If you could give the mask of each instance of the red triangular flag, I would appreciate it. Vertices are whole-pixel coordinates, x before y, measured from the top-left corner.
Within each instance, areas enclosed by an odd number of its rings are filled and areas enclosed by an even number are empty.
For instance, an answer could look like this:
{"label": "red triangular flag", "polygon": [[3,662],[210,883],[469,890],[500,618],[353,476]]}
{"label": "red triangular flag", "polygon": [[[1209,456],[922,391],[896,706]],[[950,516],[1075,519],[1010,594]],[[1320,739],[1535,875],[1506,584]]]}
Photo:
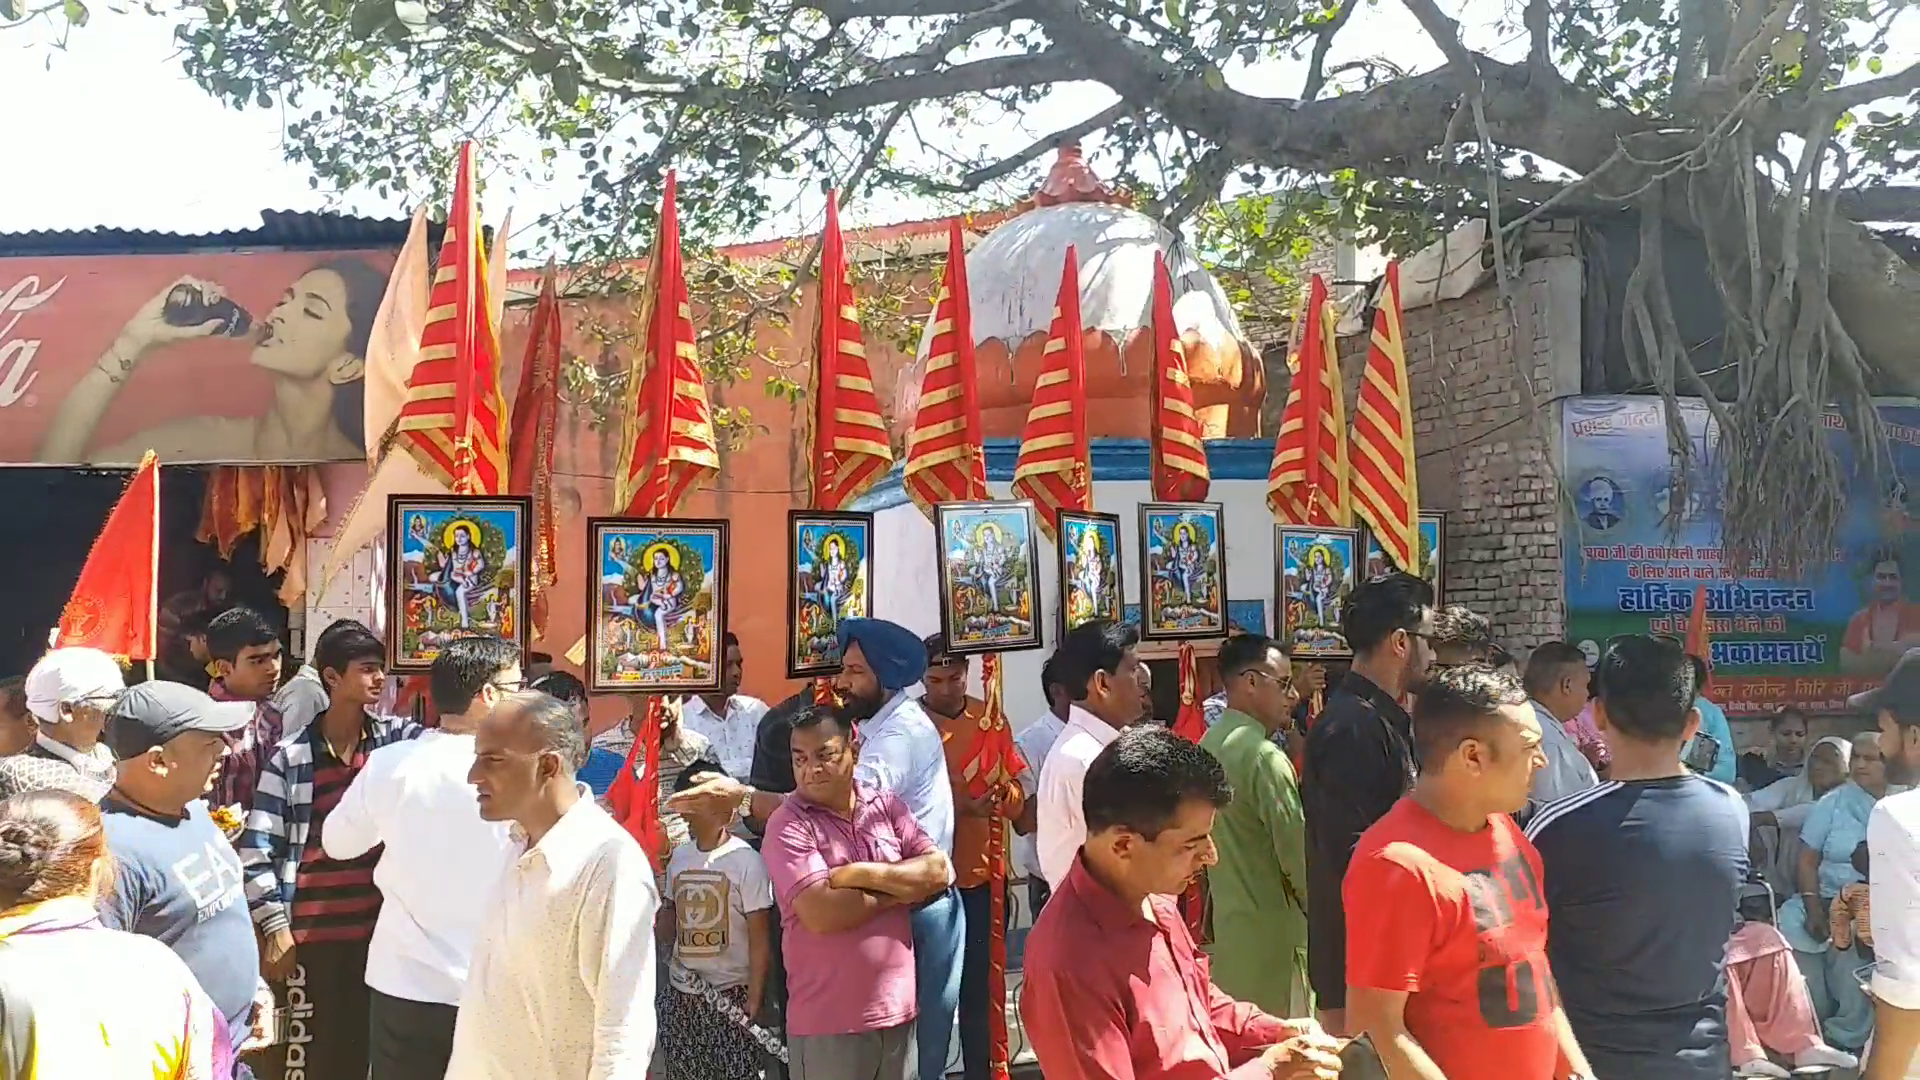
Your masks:
{"label": "red triangular flag", "polygon": [[608,792],[608,801],[614,817],[637,840],[653,862],[656,873],[664,867],[665,836],[659,813],[659,760],[665,705],[660,697],[654,696],[648,701],[628,755]]}
{"label": "red triangular flag", "polygon": [[531,629],[536,636],[544,634],[547,619],[548,591],[557,581],[555,554],[556,537],[552,495],[554,485],[553,460],[560,371],[562,361],[561,316],[557,294],[555,264],[550,260],[544,273],[539,298],[534,311],[518,390],[514,399],[509,442],[509,492],[532,497],[534,507],[530,589]]}
{"label": "red triangular flag", "polygon": [[1705,585],[1697,585],[1688,621],[1684,646],[1687,654],[1698,657],[1706,664],[1708,673],[1705,684],[1695,689],[1699,695],[1706,696],[1712,682],[1712,668],[1710,654],[1710,639],[1707,610],[1708,606],[1707,591]]}
{"label": "red triangular flag", "polygon": [[158,469],[156,453],[148,451],[96,538],[50,643],[51,647],[90,647],[129,659],[153,659],[157,654],[157,609],[159,534]]}

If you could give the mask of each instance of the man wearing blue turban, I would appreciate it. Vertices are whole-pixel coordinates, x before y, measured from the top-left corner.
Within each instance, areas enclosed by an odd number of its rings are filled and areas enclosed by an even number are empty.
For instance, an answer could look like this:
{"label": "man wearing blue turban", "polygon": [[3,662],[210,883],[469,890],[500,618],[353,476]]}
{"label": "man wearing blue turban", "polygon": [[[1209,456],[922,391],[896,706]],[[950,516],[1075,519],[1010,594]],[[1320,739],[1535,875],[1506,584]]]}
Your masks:
{"label": "man wearing blue turban", "polygon": [[[952,859],[955,812],[940,733],[917,699],[906,694],[925,674],[927,657],[923,640],[904,627],[884,619],[843,619],[836,632],[843,663],[833,687],[842,700],[840,715],[857,724],[858,756],[855,773],[858,782],[893,792],[942,852]],[[920,1077],[944,1077],[958,1004],[964,949],[964,914],[956,888],[949,887],[917,906],[911,914],[918,1010],[916,1033]],[[730,778],[717,777],[671,797],[666,809],[684,814],[692,806],[723,813],[734,809],[744,818],[765,822],[785,796],[752,789]]]}
{"label": "man wearing blue turban", "polygon": [[[931,839],[952,860],[955,812],[940,732],[917,699],[906,694],[925,674],[928,656],[922,639],[906,628],[884,619],[858,618],[841,621],[836,632],[843,665],[834,683],[845,716],[859,724],[857,780],[896,793]],[[964,916],[957,891],[950,887],[920,905],[911,914],[919,1014],[916,1026],[920,1077],[944,1077],[958,1002],[963,962]]]}

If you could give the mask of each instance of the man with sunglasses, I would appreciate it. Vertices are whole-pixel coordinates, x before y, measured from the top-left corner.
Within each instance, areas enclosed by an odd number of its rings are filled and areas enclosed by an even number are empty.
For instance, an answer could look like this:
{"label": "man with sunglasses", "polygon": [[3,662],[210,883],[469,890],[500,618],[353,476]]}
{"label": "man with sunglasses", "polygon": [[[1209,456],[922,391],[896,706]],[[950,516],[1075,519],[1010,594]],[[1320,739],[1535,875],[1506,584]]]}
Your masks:
{"label": "man with sunglasses", "polygon": [[1307,734],[1302,792],[1308,850],[1309,974],[1322,1026],[1335,1036],[1346,1034],[1346,927],[1341,887],[1359,836],[1389,811],[1410,788],[1415,774],[1411,718],[1399,701],[1424,686],[1434,657],[1435,618],[1432,587],[1420,578],[1398,573],[1360,585],[1349,597],[1343,612],[1343,633],[1355,656],[1350,669]]}
{"label": "man with sunglasses", "polygon": [[0,798],[39,790],[62,789],[96,802],[114,785],[115,769],[111,750],[100,741],[109,710],[126,688],[119,664],[106,653],[90,648],[72,647],[52,650],[33,667],[22,689],[28,710],[38,723],[33,743],[25,752],[0,760]]}
{"label": "man with sunglasses", "polygon": [[1226,708],[1199,743],[1219,761],[1237,797],[1216,814],[1213,837],[1218,850],[1218,863],[1207,872],[1214,933],[1213,979],[1225,993],[1277,1016],[1308,1016],[1312,1001],[1306,985],[1307,924],[1305,826],[1295,774],[1288,757],[1271,738],[1286,723],[1297,700],[1288,655],[1279,642],[1260,634],[1241,634],[1225,641],[1216,660],[1226,696]]}

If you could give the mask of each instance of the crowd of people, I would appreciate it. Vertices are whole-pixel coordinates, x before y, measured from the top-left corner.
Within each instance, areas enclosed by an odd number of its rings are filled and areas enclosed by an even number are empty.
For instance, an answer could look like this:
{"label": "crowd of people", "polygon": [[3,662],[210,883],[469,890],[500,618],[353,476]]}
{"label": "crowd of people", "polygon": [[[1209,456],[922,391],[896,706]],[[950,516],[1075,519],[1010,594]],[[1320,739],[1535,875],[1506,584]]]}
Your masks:
{"label": "crowd of people", "polygon": [[585,687],[565,672],[528,673],[516,646],[482,635],[451,641],[431,666],[431,723],[391,715],[382,641],[356,621],[328,626],[291,679],[273,626],[241,607],[207,620],[208,689],[154,679],[129,688],[113,658],[87,649],[55,649],[0,695],[0,1079],[133,1076],[281,1080],[759,1080],[903,1080],[944,1076],[955,1039],[965,1080],[993,1076],[996,943],[1009,929],[993,890],[1022,877],[1036,920],[1025,942],[1018,1016],[1047,1080],[1295,1080],[1384,1075],[1395,1080],[1725,1080],[1863,1067],[1869,1080],[1920,1076],[1920,797],[1900,785],[1920,776],[1920,651],[1857,702],[1873,729],[1814,741],[1798,713],[1774,720],[1771,747],[1736,759],[1729,731],[1704,725],[1703,665],[1674,641],[1628,635],[1608,642],[1591,672],[1581,649],[1551,642],[1516,665],[1473,611],[1434,607],[1427,584],[1399,574],[1357,588],[1343,618],[1354,661],[1336,684],[1259,633],[1226,639],[1198,742],[1155,721],[1135,630],[1099,620],[1066,633],[1042,668],[1048,708],[1010,741],[970,686],[971,660],[882,619],[846,620],[832,695],[809,687],[772,706],[739,692],[746,657],[727,639],[721,691],[657,710],[658,754],[636,752],[643,712],[590,738]]}

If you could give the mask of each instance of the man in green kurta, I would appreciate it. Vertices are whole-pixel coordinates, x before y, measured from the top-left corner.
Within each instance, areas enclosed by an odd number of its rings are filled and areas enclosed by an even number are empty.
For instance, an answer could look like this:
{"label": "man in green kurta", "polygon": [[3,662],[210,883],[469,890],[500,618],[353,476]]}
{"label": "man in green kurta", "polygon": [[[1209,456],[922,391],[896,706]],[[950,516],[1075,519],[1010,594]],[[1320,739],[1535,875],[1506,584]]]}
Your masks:
{"label": "man in green kurta", "polygon": [[1305,824],[1296,777],[1289,759],[1270,737],[1288,721],[1296,702],[1289,657],[1280,643],[1261,634],[1242,634],[1223,642],[1217,660],[1227,697],[1226,710],[1200,742],[1223,765],[1234,792],[1231,804],[1217,814],[1213,836],[1218,848],[1218,863],[1207,872],[1212,911],[1212,977],[1223,992],[1278,1016],[1311,1016],[1313,1005],[1307,982],[1306,855]]}

